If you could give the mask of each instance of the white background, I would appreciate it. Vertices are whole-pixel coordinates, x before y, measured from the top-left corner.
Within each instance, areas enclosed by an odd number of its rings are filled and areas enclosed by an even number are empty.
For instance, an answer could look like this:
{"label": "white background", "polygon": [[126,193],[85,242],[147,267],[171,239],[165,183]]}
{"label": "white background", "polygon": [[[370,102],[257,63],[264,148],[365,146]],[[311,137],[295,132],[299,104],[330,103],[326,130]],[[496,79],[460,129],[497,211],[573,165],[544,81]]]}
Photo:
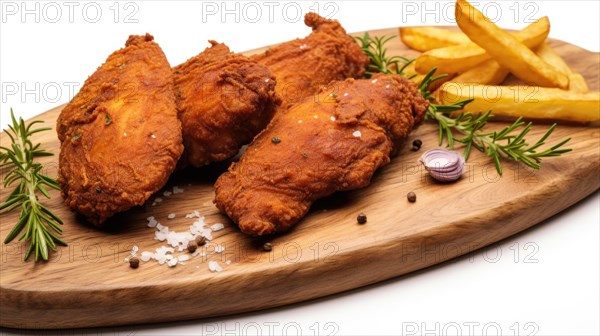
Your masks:
{"label": "white background", "polygon": [[[69,332],[68,334],[139,335],[249,334],[257,332],[295,335],[298,330],[307,335],[321,334],[354,335],[396,334],[415,335],[453,334],[468,335],[482,334],[495,335],[497,329],[508,335],[600,335],[599,316],[599,244],[600,197],[597,193],[529,231],[466,257],[406,276],[365,288],[311,302],[237,316],[198,321]],[[0,106],[1,126],[5,128],[10,106],[18,115],[28,118],[69,101],[73,91],[116,49],[121,48],[129,34],[152,33],[173,66],[205,49],[208,38],[225,42],[235,51],[243,51],[304,36],[311,32],[297,18],[296,3],[304,12],[317,8],[325,15],[335,12],[333,18],[340,20],[348,32],[401,26],[453,24],[451,2],[435,1],[388,1],[298,2],[285,6],[286,2],[228,2],[224,8],[221,1],[206,3],[187,1],[94,2],[27,2],[24,9],[21,1],[2,1],[0,33],[0,81],[2,85]],[[506,28],[522,28],[533,18],[549,15],[552,23],[551,37],[567,41],[593,51],[600,51],[600,10],[598,1],[503,1],[495,4],[485,1],[476,5]],[[0,330],[0,334],[11,334],[16,331]],[[233,9],[222,18],[223,9]],[[257,8],[261,9],[263,15],[257,16]],[[23,16],[25,9],[33,10]],[[45,331],[36,334],[52,334]]]}

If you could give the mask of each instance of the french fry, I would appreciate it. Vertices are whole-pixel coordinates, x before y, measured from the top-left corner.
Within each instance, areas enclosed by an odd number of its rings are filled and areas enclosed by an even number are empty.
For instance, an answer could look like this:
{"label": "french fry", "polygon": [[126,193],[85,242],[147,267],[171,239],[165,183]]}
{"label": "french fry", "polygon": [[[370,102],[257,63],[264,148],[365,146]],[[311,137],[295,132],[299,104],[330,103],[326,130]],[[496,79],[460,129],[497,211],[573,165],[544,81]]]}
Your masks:
{"label": "french fry", "polygon": [[508,70],[504,68],[496,61],[490,59],[463,73],[453,78],[451,81],[461,83],[471,83],[493,85],[498,85],[502,83],[508,74]]}
{"label": "french fry", "polygon": [[450,46],[471,43],[470,39],[462,32],[452,31],[446,29],[433,27],[413,27],[409,28],[399,28],[400,37],[404,44],[413,49],[419,51],[427,51],[433,49],[441,48]]}
{"label": "french fry", "polygon": [[569,90],[577,92],[588,92],[589,90],[584,78],[579,74],[573,71],[567,64],[547,43],[544,43],[538,47],[535,52],[541,59],[552,66],[557,70],[565,75],[569,77]]}
{"label": "french fry", "polygon": [[[472,42],[467,44],[452,46],[428,51],[417,57],[416,62],[416,69],[418,72],[425,73],[434,67],[437,67],[439,73],[461,73],[470,69],[487,60],[493,58],[483,48]],[[511,33],[516,39],[532,49],[542,44],[547,39],[550,28],[550,23],[548,17],[544,17],[536,22],[532,23],[523,29],[519,31]]]}
{"label": "french fry", "polygon": [[522,117],[532,119],[546,119],[571,121],[584,123],[600,121],[600,92],[581,93],[553,88],[545,88],[534,86],[495,86],[449,82],[442,85],[437,92],[437,101],[442,104],[453,104],[468,99],[475,99],[464,108],[473,113],[492,111],[493,115],[515,118]]}
{"label": "french fry", "polygon": [[573,72],[569,74],[569,90],[571,91],[585,93],[585,92],[589,92],[589,88],[584,78],[581,74]]}
{"label": "french fry", "polygon": [[539,57],[524,44],[514,36],[506,32],[494,24],[481,13],[465,0],[457,0],[456,5],[455,17],[458,25],[461,29],[470,39],[481,47],[501,65],[506,68],[514,75],[527,83],[540,86],[567,89],[569,84],[569,78],[555,69]]}

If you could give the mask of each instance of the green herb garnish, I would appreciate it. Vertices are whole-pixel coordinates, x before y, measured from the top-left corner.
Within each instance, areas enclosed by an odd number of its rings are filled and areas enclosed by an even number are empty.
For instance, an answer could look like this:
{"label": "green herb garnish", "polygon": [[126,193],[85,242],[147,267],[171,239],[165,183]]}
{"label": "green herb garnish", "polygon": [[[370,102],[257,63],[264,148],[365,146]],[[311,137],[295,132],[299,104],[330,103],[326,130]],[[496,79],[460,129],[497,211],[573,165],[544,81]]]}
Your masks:
{"label": "green herb garnish", "polygon": [[7,168],[12,169],[5,175],[4,188],[18,182],[18,184],[4,203],[0,205],[0,211],[9,212],[17,208],[22,208],[17,223],[4,240],[5,245],[10,242],[25,229],[19,240],[29,241],[29,246],[24,257],[26,261],[34,249],[36,262],[40,257],[44,260],[48,259],[48,249],[56,250],[56,244],[68,245],[58,237],[63,232],[59,225],[63,222],[49,209],[40,203],[37,194],[37,190],[49,200],[50,196],[46,187],[53,189],[60,190],[60,186],[57,181],[41,173],[43,166],[39,163],[34,162],[35,157],[54,155],[40,148],[40,144],[33,145],[30,138],[34,134],[51,128],[32,128],[35,124],[43,122],[38,120],[26,124],[21,117],[17,122],[11,109],[12,124],[6,132],[12,142],[10,148],[0,146],[0,168]]}
{"label": "green herb garnish", "polygon": [[[531,146],[524,137],[531,131],[532,122],[525,124],[520,117],[511,125],[499,131],[487,132],[483,129],[493,116],[490,111],[475,114],[468,112],[464,112],[454,118],[452,112],[461,110],[473,100],[466,100],[450,105],[435,104],[433,96],[428,89],[433,82],[447,76],[446,74],[434,76],[437,69],[433,68],[424,78],[419,85],[419,91],[424,98],[431,101],[425,119],[437,122],[439,129],[439,144],[443,144],[445,137],[448,148],[453,148],[456,142],[461,143],[465,146],[464,151],[465,160],[468,158],[473,147],[493,159],[497,171],[502,176],[501,158],[510,159],[521,162],[534,169],[540,169],[541,158],[557,156],[572,150],[562,148],[571,138],[567,138],[546,150],[538,152],[539,147],[545,144],[546,140],[558,125],[553,124],[544,135]],[[388,56],[385,44],[395,36],[371,38],[367,32],[361,37],[355,37],[364,53],[370,58],[369,70],[366,74],[368,78],[374,73],[381,73],[407,75],[402,71],[413,61],[399,56]]]}

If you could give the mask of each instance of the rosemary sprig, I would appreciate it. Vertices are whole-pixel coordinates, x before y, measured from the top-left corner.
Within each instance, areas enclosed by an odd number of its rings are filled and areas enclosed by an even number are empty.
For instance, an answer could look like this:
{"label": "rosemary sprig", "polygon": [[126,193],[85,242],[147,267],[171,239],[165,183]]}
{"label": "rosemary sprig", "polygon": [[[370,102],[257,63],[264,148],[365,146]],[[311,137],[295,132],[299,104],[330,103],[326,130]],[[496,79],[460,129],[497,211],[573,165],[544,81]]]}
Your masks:
{"label": "rosemary sprig", "polygon": [[43,166],[39,163],[34,162],[35,157],[54,155],[40,148],[41,144],[33,145],[30,138],[33,134],[44,131],[51,128],[33,128],[34,125],[43,122],[38,120],[26,124],[22,118],[16,119],[11,108],[12,124],[6,132],[12,142],[10,147],[0,146],[0,168],[11,170],[5,175],[4,188],[16,183],[18,184],[4,203],[0,205],[0,211],[9,212],[20,207],[21,211],[17,223],[4,240],[5,244],[9,243],[20,233],[25,230],[18,240],[24,240],[29,242],[29,247],[25,253],[24,260],[28,259],[31,253],[35,249],[35,262],[41,257],[44,261],[48,259],[48,249],[56,250],[56,244],[68,245],[58,237],[62,232],[60,225],[62,220],[38,200],[37,190],[47,198],[51,197],[46,187],[59,190],[60,186],[57,181],[41,173]]}
{"label": "rosemary sprig", "polygon": [[[476,149],[493,159],[497,172],[502,176],[501,158],[509,159],[521,162],[534,169],[540,169],[542,157],[558,156],[572,150],[570,149],[562,148],[571,138],[567,138],[546,150],[538,151],[555,129],[557,125],[553,124],[544,135],[531,146],[524,137],[531,131],[532,122],[525,124],[520,117],[512,124],[499,131],[487,132],[483,129],[493,116],[490,111],[475,114],[468,112],[464,112],[455,117],[453,112],[463,110],[472,100],[466,100],[450,105],[442,105],[434,103],[434,98],[429,90],[431,83],[447,76],[446,74],[434,76],[437,68],[433,68],[424,78],[419,85],[419,91],[424,98],[431,101],[425,119],[437,122],[439,131],[439,145],[443,144],[445,137],[448,147],[453,148],[456,142],[464,144],[464,155],[467,160],[472,149]],[[369,77],[375,72],[405,75],[403,71],[407,65],[414,61],[398,56],[387,56],[387,49],[384,45],[395,36],[371,38],[367,32],[361,37],[356,37],[362,50],[370,59],[369,69],[374,71],[366,73]],[[399,62],[405,63],[401,66]]]}
{"label": "rosemary sprig", "polygon": [[[386,73],[392,73],[401,75],[405,75],[403,71],[413,60],[411,60],[401,56],[386,56],[387,50],[384,45],[396,36],[392,36],[387,37],[385,36],[372,38],[366,31],[362,37],[355,36],[354,38],[358,41],[362,51],[369,57],[371,63],[367,66],[374,71],[366,71],[366,77],[369,78],[374,74],[380,72],[384,69]],[[401,62],[403,66],[399,66]]]}

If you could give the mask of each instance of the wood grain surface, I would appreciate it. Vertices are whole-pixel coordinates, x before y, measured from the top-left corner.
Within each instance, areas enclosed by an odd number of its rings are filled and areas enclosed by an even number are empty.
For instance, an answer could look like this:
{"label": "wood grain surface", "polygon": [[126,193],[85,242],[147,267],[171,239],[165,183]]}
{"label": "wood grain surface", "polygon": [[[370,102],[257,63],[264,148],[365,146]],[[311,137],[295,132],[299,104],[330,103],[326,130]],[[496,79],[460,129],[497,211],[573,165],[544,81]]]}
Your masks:
{"label": "wood grain surface", "polygon": [[[181,171],[172,176],[167,186],[157,194],[164,201],[152,207],[153,196],[145,207],[136,208],[112,218],[105,229],[99,230],[85,223],[65,207],[58,192],[52,192],[52,199],[45,203],[64,220],[64,240],[70,244],[53,253],[49,262],[22,262],[26,244],[18,242],[1,245],[0,274],[0,325],[15,328],[66,328],[117,325],[201,318],[263,309],[311,299],[356,288],[415,271],[473,251],[526,229],[574,204],[599,188],[600,132],[598,128],[579,126],[559,126],[550,139],[552,144],[566,137],[573,137],[568,146],[574,150],[562,157],[545,159],[541,170],[534,171],[520,164],[504,162],[504,175],[499,178],[492,163],[478,152],[472,154],[462,179],[452,184],[439,184],[429,177],[417,161],[423,151],[437,147],[436,125],[424,124],[411,135],[410,141],[417,138],[424,142],[421,151],[413,152],[406,148],[387,166],[377,173],[369,187],[351,192],[339,193],[317,203],[303,221],[292,232],[272,238],[273,251],[262,252],[263,241],[254,240],[242,234],[213,205],[213,183],[226,164],[219,164],[202,169]],[[172,230],[185,232],[194,221],[184,216],[196,209],[206,217],[206,224],[225,223],[225,229],[213,233],[214,239],[201,249],[206,255],[193,257],[185,263],[172,268],[152,262],[142,262],[138,269],[132,269],[124,261],[134,244],[142,251],[152,251],[165,244],[154,239],[154,229],[146,226],[146,218],[152,216]],[[586,77],[591,90],[599,90],[599,55],[559,41],[551,41],[550,45],[576,70]],[[55,131],[40,133],[34,138],[57,155],[41,159],[49,176],[57,176],[59,144]],[[15,223],[18,213],[1,214],[0,235],[2,241]],[[388,52],[413,57],[418,53],[406,49],[399,39],[394,39]],[[37,117],[53,127],[62,105]],[[529,134],[531,138],[542,135],[549,125],[539,125]],[[217,261],[224,269],[220,272],[210,272],[207,261]],[[161,194],[175,186],[181,187],[185,192],[166,197]],[[361,211],[368,215],[368,223],[357,225],[356,217]],[[417,201],[409,204],[405,195],[412,190],[417,194]],[[395,29],[373,31],[374,35],[398,33]],[[1,188],[0,197],[5,200],[11,189]],[[221,254],[215,251],[217,244],[225,248]],[[4,146],[8,137],[3,133],[0,139]],[[177,214],[175,219],[166,219],[169,213]],[[489,127],[503,127],[500,122]]]}

